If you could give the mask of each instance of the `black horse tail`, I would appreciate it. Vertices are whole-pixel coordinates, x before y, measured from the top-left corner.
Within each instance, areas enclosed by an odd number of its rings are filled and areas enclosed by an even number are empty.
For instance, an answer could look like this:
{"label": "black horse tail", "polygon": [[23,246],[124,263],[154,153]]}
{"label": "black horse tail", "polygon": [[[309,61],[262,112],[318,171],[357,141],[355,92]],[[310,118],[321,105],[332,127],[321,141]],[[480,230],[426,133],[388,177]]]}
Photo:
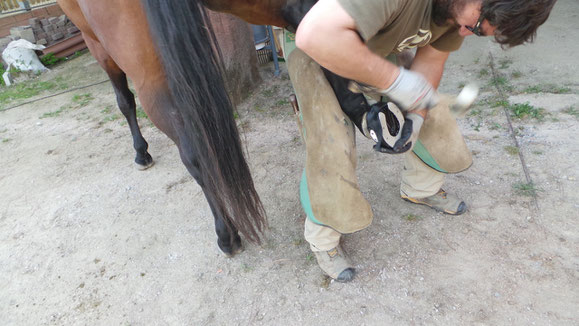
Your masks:
{"label": "black horse tail", "polygon": [[234,116],[233,106],[227,93],[222,75],[223,69],[219,48],[205,9],[199,0],[181,0],[177,1],[157,0],[142,0],[149,24],[151,33],[164,69],[174,103],[182,117],[185,129],[187,146],[193,146],[198,154],[197,163],[201,172],[198,181],[216,202],[218,212],[213,214],[221,214],[233,224],[249,241],[260,243],[260,236],[266,225],[265,211],[257,193],[245,158]]}

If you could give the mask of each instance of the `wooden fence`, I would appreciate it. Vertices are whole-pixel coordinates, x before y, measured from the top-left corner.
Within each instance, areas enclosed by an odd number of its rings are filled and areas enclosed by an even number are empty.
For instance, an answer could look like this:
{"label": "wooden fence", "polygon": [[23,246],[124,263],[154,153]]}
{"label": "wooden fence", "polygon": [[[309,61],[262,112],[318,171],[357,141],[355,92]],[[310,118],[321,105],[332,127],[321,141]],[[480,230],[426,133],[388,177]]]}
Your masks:
{"label": "wooden fence", "polygon": [[0,0],[0,13],[5,13],[19,11],[27,9],[26,2],[30,8],[34,8],[40,6],[53,3],[56,3],[56,0]]}

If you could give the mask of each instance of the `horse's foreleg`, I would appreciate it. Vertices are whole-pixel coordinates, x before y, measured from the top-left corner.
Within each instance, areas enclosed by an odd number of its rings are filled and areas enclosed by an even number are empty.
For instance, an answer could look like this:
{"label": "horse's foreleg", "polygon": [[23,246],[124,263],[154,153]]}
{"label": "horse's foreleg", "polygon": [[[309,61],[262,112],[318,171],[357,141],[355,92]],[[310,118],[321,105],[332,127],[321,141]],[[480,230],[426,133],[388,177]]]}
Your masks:
{"label": "horse's foreleg", "polygon": [[148,152],[148,144],[142,135],[138,123],[136,113],[136,106],[134,94],[129,90],[126,74],[120,69],[116,63],[106,52],[100,43],[89,37],[84,38],[91,52],[108,75],[114,89],[116,96],[118,107],[125,117],[128,123],[133,139],[133,146],[136,152],[135,162],[138,168],[143,170],[148,168],[154,164],[151,156]]}

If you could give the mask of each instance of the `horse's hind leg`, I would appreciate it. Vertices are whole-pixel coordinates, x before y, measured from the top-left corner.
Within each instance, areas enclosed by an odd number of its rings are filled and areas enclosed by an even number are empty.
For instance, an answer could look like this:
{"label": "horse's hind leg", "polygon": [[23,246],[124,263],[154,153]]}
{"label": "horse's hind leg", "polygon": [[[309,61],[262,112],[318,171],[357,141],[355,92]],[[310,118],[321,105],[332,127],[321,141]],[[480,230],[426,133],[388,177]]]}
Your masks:
{"label": "horse's hind leg", "polygon": [[197,162],[196,157],[199,154],[185,142],[179,142],[179,150],[183,163],[202,189],[210,207],[214,217],[215,229],[218,239],[217,243],[222,252],[229,257],[231,257],[243,250],[240,237],[237,230],[229,220],[230,219],[217,209],[216,201],[212,194],[208,191],[206,189],[203,183],[201,171]]}
{"label": "horse's hind leg", "polygon": [[86,42],[93,55],[97,60],[101,66],[106,72],[110,79],[115,92],[118,106],[125,117],[128,123],[133,139],[133,146],[136,152],[135,162],[138,168],[143,170],[151,167],[154,163],[152,158],[148,151],[148,144],[142,136],[138,123],[136,113],[136,106],[134,94],[129,90],[126,74],[120,69],[116,63],[106,52],[98,42],[89,37],[85,37]]}

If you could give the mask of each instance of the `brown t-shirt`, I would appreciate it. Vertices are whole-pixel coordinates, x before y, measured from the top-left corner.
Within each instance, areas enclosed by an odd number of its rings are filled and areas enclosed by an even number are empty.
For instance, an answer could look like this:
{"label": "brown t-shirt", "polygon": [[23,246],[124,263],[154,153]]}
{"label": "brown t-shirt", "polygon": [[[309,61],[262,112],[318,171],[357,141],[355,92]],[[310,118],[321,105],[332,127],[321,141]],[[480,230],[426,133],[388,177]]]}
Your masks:
{"label": "brown t-shirt", "polygon": [[436,25],[432,20],[432,0],[337,0],[340,4],[355,21],[358,31],[372,51],[382,56],[386,56],[392,53],[398,53],[406,49],[430,45],[440,51],[449,52],[459,49],[464,38],[458,34],[458,27],[448,23],[442,26]]}

